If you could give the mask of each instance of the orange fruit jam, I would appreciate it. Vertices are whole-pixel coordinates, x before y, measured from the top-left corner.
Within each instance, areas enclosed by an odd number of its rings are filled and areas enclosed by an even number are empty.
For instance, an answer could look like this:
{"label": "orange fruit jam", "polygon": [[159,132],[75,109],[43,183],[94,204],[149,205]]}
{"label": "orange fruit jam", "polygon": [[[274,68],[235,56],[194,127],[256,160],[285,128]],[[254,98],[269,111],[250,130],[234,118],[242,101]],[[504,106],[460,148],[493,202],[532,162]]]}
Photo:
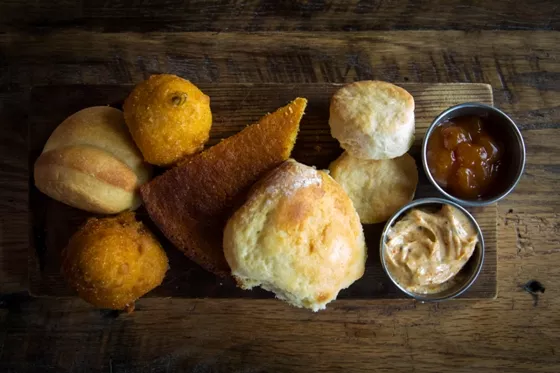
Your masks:
{"label": "orange fruit jam", "polygon": [[462,199],[477,199],[491,194],[498,183],[498,176],[502,167],[503,146],[488,132],[488,125],[483,118],[472,116],[463,116],[451,119],[434,129],[428,141],[427,152],[427,161],[430,172],[437,183],[451,194]]}

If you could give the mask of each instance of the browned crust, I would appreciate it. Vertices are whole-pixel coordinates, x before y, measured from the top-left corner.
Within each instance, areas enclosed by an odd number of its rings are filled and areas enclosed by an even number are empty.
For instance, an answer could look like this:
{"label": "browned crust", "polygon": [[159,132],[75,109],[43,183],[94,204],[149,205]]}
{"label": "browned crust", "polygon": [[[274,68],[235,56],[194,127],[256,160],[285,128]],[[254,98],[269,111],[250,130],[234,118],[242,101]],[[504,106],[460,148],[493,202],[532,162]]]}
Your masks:
{"label": "browned crust", "polygon": [[54,165],[70,168],[94,177],[106,183],[132,193],[134,192],[138,185],[138,179],[135,173],[125,164],[110,154],[100,149],[94,147],[83,145],[77,146],[69,146],[45,152],[36,161],[35,167],[47,167]]}
{"label": "browned crust", "polygon": [[402,87],[383,81],[368,80],[364,81],[359,81],[348,84],[339,89],[331,98],[331,105],[338,111],[344,112],[346,107],[345,103],[346,99],[344,96],[353,91],[358,90],[369,90],[373,92],[376,90],[382,90],[390,93],[391,96],[398,100],[406,102],[406,106],[414,110],[415,101],[412,95]]}

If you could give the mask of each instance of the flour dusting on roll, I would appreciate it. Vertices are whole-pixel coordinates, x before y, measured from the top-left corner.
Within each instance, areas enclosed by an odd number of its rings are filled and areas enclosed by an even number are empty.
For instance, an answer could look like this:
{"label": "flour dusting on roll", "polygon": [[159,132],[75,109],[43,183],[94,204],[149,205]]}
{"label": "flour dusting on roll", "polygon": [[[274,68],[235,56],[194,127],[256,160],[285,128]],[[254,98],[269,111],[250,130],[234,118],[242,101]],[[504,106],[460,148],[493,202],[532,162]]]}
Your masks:
{"label": "flour dusting on roll", "polygon": [[363,275],[367,253],[364,236],[358,215],[350,199],[338,183],[326,173],[289,159],[254,186],[246,202],[228,221],[224,234],[224,253],[239,286],[247,290],[257,285],[275,293],[277,297],[295,306],[307,308],[317,311],[325,308],[326,304],[335,299],[340,290],[348,287]]}

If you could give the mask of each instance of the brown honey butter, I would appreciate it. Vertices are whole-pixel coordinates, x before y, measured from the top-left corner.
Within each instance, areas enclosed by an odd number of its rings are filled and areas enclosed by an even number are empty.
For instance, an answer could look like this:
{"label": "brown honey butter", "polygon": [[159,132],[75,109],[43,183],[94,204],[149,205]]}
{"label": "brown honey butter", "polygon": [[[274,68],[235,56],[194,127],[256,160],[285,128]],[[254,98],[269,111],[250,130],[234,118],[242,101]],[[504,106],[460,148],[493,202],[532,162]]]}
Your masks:
{"label": "brown honey butter", "polygon": [[472,255],[478,242],[478,236],[477,231],[467,216],[458,209],[449,205],[444,205],[441,209],[435,212],[425,209],[415,208],[411,210],[388,231],[384,252],[386,265],[392,276],[402,287],[411,292],[423,294],[436,293],[443,290],[444,284],[452,279],[463,267]]}

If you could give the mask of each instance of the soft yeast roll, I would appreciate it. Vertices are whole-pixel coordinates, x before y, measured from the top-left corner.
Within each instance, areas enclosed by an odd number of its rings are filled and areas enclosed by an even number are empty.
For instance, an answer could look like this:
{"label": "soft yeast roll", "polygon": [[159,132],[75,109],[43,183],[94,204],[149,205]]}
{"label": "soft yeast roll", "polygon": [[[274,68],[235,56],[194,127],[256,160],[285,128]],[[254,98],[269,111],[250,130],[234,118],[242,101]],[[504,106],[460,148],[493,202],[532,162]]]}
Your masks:
{"label": "soft yeast roll", "polygon": [[136,209],[141,203],[138,193],[138,187],[150,179],[151,173],[150,165],[145,164],[128,131],[121,111],[110,107],[99,106],[84,109],[72,115],[62,122],[52,133],[34,167],[35,184],[39,190],[53,198],[74,207],[96,213],[116,213],[126,210]]}
{"label": "soft yeast roll", "polygon": [[326,304],[336,298],[340,290],[348,287],[363,275],[367,256],[364,236],[358,215],[350,199],[339,184],[326,173],[289,159],[274,170],[254,187],[244,205],[229,219],[224,232],[224,253],[233,275],[241,288],[248,289],[258,286],[275,293],[277,297],[295,306],[308,308],[316,311],[325,308]]}

